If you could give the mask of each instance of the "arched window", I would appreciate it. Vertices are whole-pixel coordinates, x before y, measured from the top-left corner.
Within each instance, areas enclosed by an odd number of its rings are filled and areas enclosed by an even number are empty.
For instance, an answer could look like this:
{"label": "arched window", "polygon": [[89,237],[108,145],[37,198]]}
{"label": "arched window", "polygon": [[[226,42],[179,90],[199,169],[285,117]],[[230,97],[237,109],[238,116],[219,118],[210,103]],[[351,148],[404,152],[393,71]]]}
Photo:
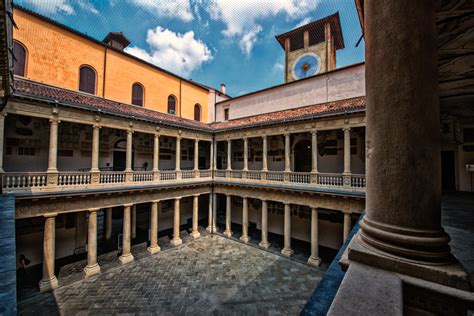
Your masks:
{"label": "arched window", "polygon": [[171,114],[175,115],[176,113],[176,97],[172,95],[171,94],[168,98],[168,113]]}
{"label": "arched window", "polygon": [[195,104],[194,109],[194,120],[197,121],[201,121],[201,106],[199,104]]}
{"label": "arched window", "polygon": [[80,68],[79,89],[80,91],[92,94],[96,94],[96,73],[94,69],[92,67],[88,66],[81,66]]}
{"label": "arched window", "polygon": [[13,52],[15,59],[13,60],[14,66],[14,74],[17,75],[21,76],[25,76],[26,70],[26,57],[27,55],[25,47],[17,41],[13,41]]}
{"label": "arched window", "polygon": [[144,98],[144,90],[142,85],[138,83],[134,83],[132,87],[132,104],[139,106],[143,106]]}

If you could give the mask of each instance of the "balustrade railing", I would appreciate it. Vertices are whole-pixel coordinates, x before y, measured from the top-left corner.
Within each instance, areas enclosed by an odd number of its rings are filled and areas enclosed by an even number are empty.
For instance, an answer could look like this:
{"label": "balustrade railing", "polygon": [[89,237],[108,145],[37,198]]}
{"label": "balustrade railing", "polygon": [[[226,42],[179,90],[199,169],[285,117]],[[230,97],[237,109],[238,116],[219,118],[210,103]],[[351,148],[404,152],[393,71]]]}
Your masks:
{"label": "balustrade railing", "polygon": [[343,186],[343,176],[340,174],[320,173],[319,172],[317,179],[317,184],[324,186]]}
{"label": "balustrade railing", "polygon": [[92,183],[91,182],[91,174],[88,172],[60,172],[58,175],[58,186],[62,186],[83,185]]}
{"label": "balustrade railing", "polygon": [[197,171],[191,170],[186,170],[182,171],[182,179],[188,179],[195,178],[196,172]]}
{"label": "balustrade railing", "polygon": [[226,176],[226,171],[224,170],[216,170],[215,173],[215,177],[220,178],[225,178]]}
{"label": "balustrade railing", "polygon": [[103,184],[108,184],[121,183],[125,182],[126,178],[126,175],[124,171],[111,171],[109,172],[101,172],[100,175],[100,183]]}
{"label": "balustrade railing", "polygon": [[211,177],[211,170],[200,170],[199,173],[199,177],[202,178],[207,178]]}
{"label": "balustrade railing", "polygon": [[176,175],[176,171],[161,171],[160,174],[160,180],[165,181],[176,180],[177,176]]}
{"label": "balustrade railing", "polygon": [[311,179],[310,178],[310,173],[308,172],[293,172],[291,173],[290,174],[290,182],[295,183],[309,184]]}
{"label": "balustrade railing", "polygon": [[267,176],[267,180],[270,181],[283,182],[284,180],[284,172],[282,171],[268,171]]}
{"label": "balustrade railing", "polygon": [[236,178],[241,179],[242,177],[242,173],[243,175],[242,171],[238,170],[235,170],[231,171],[231,178]]}
{"label": "balustrade railing", "polygon": [[2,187],[4,190],[15,189],[22,189],[44,187],[47,185],[47,173],[6,173],[2,175]]}
{"label": "balustrade railing", "polygon": [[351,179],[351,187],[358,188],[365,188],[366,186],[366,180],[365,175],[352,174]]}
{"label": "balustrade railing", "polygon": [[133,176],[133,181],[136,182],[150,182],[154,180],[154,176],[153,171],[138,171],[140,172],[134,171]]}
{"label": "balustrade railing", "polygon": [[261,180],[262,178],[262,172],[260,171],[248,171],[247,175],[247,179],[256,180]]}

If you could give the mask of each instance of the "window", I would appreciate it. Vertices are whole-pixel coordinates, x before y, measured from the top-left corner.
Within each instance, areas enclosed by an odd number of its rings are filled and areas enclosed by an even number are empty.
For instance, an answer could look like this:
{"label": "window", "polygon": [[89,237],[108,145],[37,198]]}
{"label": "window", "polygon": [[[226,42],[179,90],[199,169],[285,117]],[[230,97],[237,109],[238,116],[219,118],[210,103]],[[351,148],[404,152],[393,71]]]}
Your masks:
{"label": "window", "polygon": [[195,104],[194,109],[194,120],[197,121],[201,121],[201,106],[199,104]]}
{"label": "window", "polygon": [[225,121],[229,120],[229,108],[225,108],[224,111],[224,119]]}
{"label": "window", "polygon": [[80,71],[79,86],[79,90],[86,93],[95,94],[96,92],[96,73],[94,69],[92,67],[88,66],[81,66]]}
{"label": "window", "polygon": [[15,40],[13,43],[13,51],[14,57],[15,57],[13,61],[14,65],[14,74],[17,75],[25,77],[26,63],[26,50],[24,46]]}
{"label": "window", "polygon": [[176,113],[176,97],[172,95],[171,94],[168,98],[168,113],[171,114],[175,115]]}
{"label": "window", "polygon": [[132,104],[139,106],[143,106],[144,94],[144,90],[141,84],[137,83],[134,83],[132,87]]}

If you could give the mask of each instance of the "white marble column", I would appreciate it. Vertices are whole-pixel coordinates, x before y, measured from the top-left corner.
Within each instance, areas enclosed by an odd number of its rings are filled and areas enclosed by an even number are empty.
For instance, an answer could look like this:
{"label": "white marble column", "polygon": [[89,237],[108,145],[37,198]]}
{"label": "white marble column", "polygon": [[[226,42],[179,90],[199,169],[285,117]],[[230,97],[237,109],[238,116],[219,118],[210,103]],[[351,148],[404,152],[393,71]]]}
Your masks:
{"label": "white marble column", "polygon": [[319,256],[319,237],[318,216],[318,211],[316,208],[312,208],[311,213],[312,211],[311,222],[311,255],[308,260],[308,264],[313,266],[318,267],[320,266],[321,260]]}
{"label": "white marble column", "polygon": [[199,140],[197,139],[195,140],[194,149],[194,171],[196,172],[195,177],[199,177],[199,174],[196,173],[199,171]]}
{"label": "white marble column", "polygon": [[351,159],[350,134],[350,129],[349,127],[345,127],[344,129],[343,127],[344,135],[344,175],[350,175],[351,173]]}
{"label": "white marble column", "polygon": [[210,146],[210,169],[211,171],[216,169],[216,160],[217,152],[215,146],[216,146],[216,142],[215,141],[211,141]]}
{"label": "white marble column", "polygon": [[127,133],[127,138],[126,157],[126,167],[125,172],[132,172],[133,170],[132,162],[133,148],[133,132],[132,130],[128,130]]}
{"label": "white marble column", "polygon": [[112,231],[112,208],[107,208],[105,214],[105,238],[106,240],[110,240],[111,239]]}
{"label": "white marble column", "polygon": [[281,252],[284,256],[290,256],[293,254],[293,250],[291,248],[291,205],[286,203],[284,205],[284,247]]}
{"label": "white marble column", "polygon": [[231,161],[232,155],[232,140],[228,139],[230,140],[227,140],[227,146],[228,144],[227,153],[227,169],[228,171],[232,170],[232,165]]}
{"label": "white marble column", "polygon": [[199,210],[199,194],[195,194],[193,197],[193,208],[192,227],[192,231],[190,235],[195,239],[199,238],[201,235],[199,231],[198,230]]}
{"label": "white marble column", "polygon": [[43,275],[41,280],[39,283],[39,287],[41,292],[51,290],[58,287],[58,281],[55,275],[55,237],[55,215],[49,215],[45,217],[44,228],[43,251]]}
{"label": "white marble column", "polygon": [[267,154],[268,148],[267,141],[267,137],[265,134],[263,137],[262,135],[262,140],[263,146],[262,151],[263,155],[262,162],[262,170],[263,172],[267,172],[268,170],[268,161]]}
{"label": "white marble column", "polygon": [[92,134],[92,149],[91,168],[90,172],[99,172],[99,145],[100,127],[97,123],[92,126],[93,133]]}
{"label": "white marble column", "polygon": [[131,253],[131,223],[130,216],[132,204],[126,204],[125,206],[124,204],[123,222],[123,226],[122,247],[122,254],[119,258],[120,261],[122,265],[126,264],[133,261],[134,259],[133,255]]}
{"label": "white marble column", "polygon": [[131,218],[131,238],[134,239],[136,238],[136,219],[137,207],[135,203],[132,207]]}
{"label": "white marble column", "polygon": [[177,137],[176,138],[176,148],[175,165],[175,169],[177,172],[181,171],[181,137],[179,136]]}
{"label": "white marble column", "polygon": [[249,226],[248,217],[248,198],[246,197],[242,197],[243,201],[242,218],[242,235],[239,239],[245,243],[247,243],[250,239],[248,235],[248,224]]}
{"label": "white marble column", "polygon": [[262,200],[262,211],[261,236],[261,241],[258,246],[264,249],[268,249],[270,247],[270,243],[268,241],[268,204],[266,200]]}
{"label": "white marble column", "polygon": [[243,138],[244,146],[244,158],[243,171],[248,171],[248,138],[246,137]]}
{"label": "white marble column", "polygon": [[231,195],[226,195],[226,227],[224,233],[225,236],[229,238],[232,236],[231,223],[232,218],[231,217]]}
{"label": "white marble column", "polygon": [[4,126],[6,114],[2,113],[0,113],[0,173],[4,173],[3,164],[4,144]]}
{"label": "white marble column", "polygon": [[172,246],[178,246],[182,244],[182,240],[180,237],[180,203],[181,197],[177,197],[179,198],[175,198],[174,216],[173,231],[173,237],[171,241],[170,242]]}
{"label": "white marble column", "polygon": [[216,194],[209,193],[209,203],[208,222],[208,226],[206,229],[207,231],[212,233],[217,231],[216,220]]}
{"label": "white marble column", "polygon": [[283,136],[285,136],[285,172],[291,172],[290,157],[291,153],[290,152],[290,135],[291,134],[287,133]]}
{"label": "white marble column", "polygon": [[351,230],[351,214],[349,213],[344,213],[344,217],[343,232],[343,242],[345,242],[349,235]]}
{"label": "white marble column", "polygon": [[161,137],[157,134],[155,134],[154,137],[153,159],[153,166],[154,180],[157,181],[159,180],[159,137]]}
{"label": "white marble column", "polygon": [[98,209],[94,209],[89,211],[88,233],[87,254],[87,264],[83,271],[85,277],[89,277],[100,273],[100,267],[97,261],[97,213]]}
{"label": "white marble column", "polygon": [[56,173],[58,172],[57,167],[57,152],[58,146],[57,148],[58,134],[58,126],[59,122],[57,118],[56,117],[51,119],[50,120],[50,125],[49,146],[48,163],[48,167],[47,172],[50,173]]}
{"label": "white marble column", "polygon": [[150,245],[147,249],[148,253],[153,254],[157,253],[161,250],[158,244],[158,206],[159,200],[155,200],[151,202],[150,227]]}
{"label": "white marble column", "polygon": [[312,153],[312,168],[311,172],[314,173],[318,173],[318,158],[317,139],[317,131],[314,131],[310,134],[312,134],[312,145],[311,149]]}

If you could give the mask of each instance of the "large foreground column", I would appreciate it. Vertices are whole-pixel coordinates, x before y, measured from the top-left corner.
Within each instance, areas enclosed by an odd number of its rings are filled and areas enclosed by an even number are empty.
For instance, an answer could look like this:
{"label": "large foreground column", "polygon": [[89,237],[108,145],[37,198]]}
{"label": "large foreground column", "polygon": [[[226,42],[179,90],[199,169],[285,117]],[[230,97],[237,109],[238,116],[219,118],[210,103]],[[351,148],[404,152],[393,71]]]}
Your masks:
{"label": "large foreground column", "polygon": [[131,218],[131,238],[134,239],[136,238],[136,221],[137,207],[135,203],[132,207]]}
{"label": "large foreground column", "polygon": [[154,200],[156,201],[152,201],[151,205],[150,224],[150,245],[147,249],[147,251],[151,254],[157,253],[161,250],[159,246],[157,241],[158,235],[158,206],[159,200]]}
{"label": "large foreground column", "polygon": [[321,260],[319,256],[319,237],[318,216],[318,211],[315,207],[310,211],[312,212],[311,221],[311,255],[308,260],[308,264],[314,266],[319,267]]}
{"label": "large foreground column", "polygon": [[89,211],[88,233],[87,256],[87,264],[84,270],[84,276],[89,277],[100,273],[100,267],[97,261],[97,213],[98,209],[94,209]]}
{"label": "large foreground column", "polygon": [[293,250],[291,248],[291,209],[290,204],[285,203],[284,206],[284,247],[281,252],[284,256],[290,256],[293,254]]}
{"label": "large foreground column", "polygon": [[41,280],[39,283],[39,287],[41,292],[47,291],[58,287],[58,281],[54,273],[55,259],[55,215],[45,216],[44,228],[43,251],[43,275]]}
{"label": "large foreground column", "polygon": [[126,204],[125,206],[124,204],[123,225],[122,250],[122,254],[119,258],[121,264],[126,264],[133,261],[134,259],[133,255],[131,253],[131,215],[131,210],[132,204]]}
{"label": "large foreground column", "polygon": [[262,200],[262,213],[261,234],[261,242],[259,243],[259,247],[266,249],[270,247],[270,243],[268,241],[268,204],[266,200]]}
{"label": "large foreground column", "polygon": [[226,195],[226,225],[224,233],[225,236],[229,238],[232,236],[231,225],[231,195]]}
{"label": "large foreground column", "polygon": [[173,237],[171,241],[170,242],[172,246],[178,246],[182,244],[182,240],[180,237],[180,199],[182,198],[178,197],[180,198],[175,198],[174,216],[173,233]]}
{"label": "large foreground column", "polygon": [[216,204],[215,206],[216,200],[216,194],[214,193],[215,194],[210,193],[209,196],[209,202],[208,221],[208,226],[206,229],[207,231],[212,233],[217,231],[216,220]]}
{"label": "large foreground column", "polygon": [[343,231],[343,242],[345,242],[349,235],[351,230],[351,214],[349,213],[344,213]]}
{"label": "large foreground column", "polygon": [[105,214],[105,238],[106,240],[110,240],[112,233],[112,208],[107,208]]}
{"label": "large foreground column", "polygon": [[250,239],[248,235],[248,199],[247,197],[243,197],[243,201],[242,218],[242,236],[239,238],[245,243],[247,243]]}
{"label": "large foreground column", "polygon": [[199,231],[198,230],[199,210],[199,194],[195,194],[193,197],[193,208],[192,227],[192,231],[190,235],[195,239],[199,238],[201,235]]}

